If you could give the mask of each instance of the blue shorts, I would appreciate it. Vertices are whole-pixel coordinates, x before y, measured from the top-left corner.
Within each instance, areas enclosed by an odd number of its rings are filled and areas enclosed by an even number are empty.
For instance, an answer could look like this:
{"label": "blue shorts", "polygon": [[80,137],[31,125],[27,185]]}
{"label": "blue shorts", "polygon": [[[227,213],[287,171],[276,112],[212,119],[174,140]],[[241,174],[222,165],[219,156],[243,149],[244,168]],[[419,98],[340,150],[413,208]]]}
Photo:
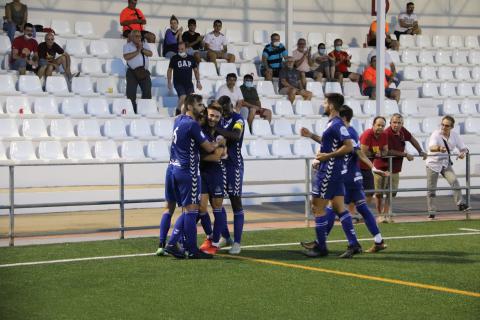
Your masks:
{"label": "blue shorts", "polygon": [[229,165],[227,161],[227,164],[225,165],[226,169],[227,192],[228,196],[241,196],[242,194],[243,178],[244,171],[243,166],[238,166],[230,164]]}
{"label": "blue shorts", "polygon": [[343,179],[336,179],[332,180],[332,177],[327,176],[325,172],[319,171],[312,180],[312,189],[311,193],[313,197],[331,200],[337,196],[345,196],[345,189]]}
{"label": "blue shorts", "polygon": [[173,179],[173,166],[169,164],[166,171],[165,178],[165,198],[167,202],[177,202],[175,194]]}
{"label": "blue shorts", "polygon": [[183,95],[188,95],[194,93],[194,87],[192,82],[190,80],[190,82],[186,84],[178,83],[174,83],[174,87],[177,93],[178,97],[182,96]]}
{"label": "blue shorts", "polygon": [[345,193],[344,202],[345,204],[349,204],[353,202],[356,203],[356,202],[361,200],[365,200],[365,194],[363,190],[363,182],[361,177],[360,175],[360,179],[355,180],[351,179],[344,182],[345,188]]}
{"label": "blue shorts", "polygon": [[172,175],[173,185],[175,196],[178,206],[185,207],[192,204],[200,204],[200,193],[201,179],[200,175],[193,175],[190,173],[190,169],[186,168],[178,167],[174,166]]}
{"label": "blue shorts", "polygon": [[208,194],[214,198],[222,198],[227,194],[225,193],[226,187],[226,171],[225,166],[221,163],[221,169],[216,170],[212,169],[206,170],[201,171],[201,194]]}

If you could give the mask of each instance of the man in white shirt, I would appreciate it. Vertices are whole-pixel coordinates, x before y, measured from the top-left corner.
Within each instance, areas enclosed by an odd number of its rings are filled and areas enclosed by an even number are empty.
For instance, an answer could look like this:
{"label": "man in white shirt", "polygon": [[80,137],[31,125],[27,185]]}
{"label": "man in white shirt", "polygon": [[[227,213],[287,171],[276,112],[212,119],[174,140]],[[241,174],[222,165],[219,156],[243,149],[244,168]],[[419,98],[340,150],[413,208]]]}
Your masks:
{"label": "man in white shirt", "polygon": [[235,62],[235,57],[233,54],[227,53],[227,42],[226,38],[224,34],[220,32],[222,28],[222,22],[219,20],[215,20],[213,26],[213,31],[206,34],[204,40],[204,57],[207,61],[212,62],[216,64],[216,59],[225,59],[231,63]]}
{"label": "man in white shirt", "polygon": [[[459,153],[456,159],[464,159],[468,151],[459,134],[452,130],[455,123],[454,117],[447,115],[441,119],[441,129],[435,130],[431,135],[429,139],[428,150],[428,157],[426,161],[427,173],[427,188],[432,189],[436,189],[439,173],[445,178],[452,188],[455,203],[460,211],[465,211],[469,209],[468,205],[464,201],[458,180],[452,166],[453,163],[451,154],[456,147]],[[427,193],[427,204],[429,215],[429,219],[434,219],[436,210],[435,199],[436,194],[435,190],[429,190]]]}
{"label": "man in white shirt", "polygon": [[414,9],[414,2],[408,2],[406,6],[406,11],[399,14],[398,18],[398,22],[395,28],[394,34],[396,35],[398,41],[400,41],[400,35],[405,34],[414,35],[421,34],[421,29],[418,25],[418,19],[415,13],[413,13]]}
{"label": "man in white shirt", "polygon": [[226,84],[222,85],[217,91],[216,100],[223,96],[227,96],[230,98],[231,102],[234,107],[234,111],[241,114],[244,119],[247,119],[249,110],[248,108],[244,107],[244,100],[243,95],[240,88],[236,86],[237,76],[233,73],[229,73],[226,78]]}

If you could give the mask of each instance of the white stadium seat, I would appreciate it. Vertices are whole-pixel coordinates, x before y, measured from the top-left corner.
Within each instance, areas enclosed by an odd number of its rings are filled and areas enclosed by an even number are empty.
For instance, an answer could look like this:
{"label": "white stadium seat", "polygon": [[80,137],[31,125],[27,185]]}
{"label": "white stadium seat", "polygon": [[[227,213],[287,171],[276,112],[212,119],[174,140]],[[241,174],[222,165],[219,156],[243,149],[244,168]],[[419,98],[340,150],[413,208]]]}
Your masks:
{"label": "white stadium seat", "polygon": [[98,121],[95,119],[81,119],[77,124],[77,134],[79,137],[88,138],[99,138],[101,137],[100,128]]}
{"label": "white stadium seat", "polygon": [[446,51],[441,50],[437,50],[435,54],[435,60],[436,64],[449,64],[451,63],[450,54]]}
{"label": "white stadium seat", "polygon": [[476,82],[480,81],[480,67],[478,66],[474,67],[473,68],[471,71],[471,75],[472,79],[478,81]]}
{"label": "white stadium seat", "polygon": [[13,141],[10,143],[9,154],[11,160],[17,161],[21,161],[36,160],[38,159],[36,155],[34,147],[32,141],[26,140],[22,141]]}
{"label": "white stadium seat", "polygon": [[128,137],[127,134],[125,124],[123,120],[121,119],[110,119],[106,120],[103,126],[103,132],[106,137],[114,139],[123,139]]}
{"label": "white stadium seat", "polygon": [[67,82],[64,76],[51,76],[46,78],[46,91],[52,94],[57,95],[66,95],[70,94]]}
{"label": "white stadium seat", "polygon": [[439,125],[441,121],[441,117],[428,117],[422,120],[422,131],[425,133],[431,134],[433,131],[439,128]]}
{"label": "white stadium seat", "polygon": [[227,38],[227,42],[230,43],[238,43],[243,42],[243,38],[241,32],[241,30],[237,29],[230,29],[230,28],[225,31],[225,37]]}
{"label": "white stadium seat", "polygon": [[67,97],[63,99],[61,107],[61,113],[70,116],[84,116],[85,114],[84,100],[82,98],[78,97]]}
{"label": "white stadium seat", "polygon": [[107,42],[102,39],[100,40],[92,40],[90,43],[89,48],[90,54],[97,57],[105,58],[109,58],[113,57],[108,46]]}
{"label": "white stadium seat", "polygon": [[119,159],[119,156],[117,146],[115,142],[111,140],[105,140],[101,141],[96,141],[95,144],[94,148],[95,158],[99,160],[115,160]]}
{"label": "white stadium seat", "polygon": [[437,78],[436,70],[435,67],[431,66],[423,66],[422,68],[421,66],[420,73],[421,79],[426,80],[436,80]]}
{"label": "white stadium seat", "polygon": [[274,140],[272,143],[272,155],[279,157],[291,157],[293,156],[290,143],[286,140],[281,139],[283,140]]}
{"label": "white stadium seat", "polygon": [[417,135],[422,133],[421,128],[421,124],[420,119],[411,117],[407,117],[405,118],[404,119],[404,127],[412,133],[412,135]]}
{"label": "white stadium seat", "polygon": [[288,100],[277,100],[275,104],[275,113],[276,115],[285,116],[293,116],[293,108],[291,102]]}
{"label": "white stadium seat", "polygon": [[448,46],[451,48],[460,48],[464,46],[463,40],[462,36],[458,35],[450,35],[448,39]]}
{"label": "white stadium seat", "polygon": [[435,83],[431,83],[427,82],[422,84],[422,97],[436,97],[439,95],[437,86]]}
{"label": "white stadium seat", "polygon": [[73,125],[70,119],[66,118],[67,119],[52,119],[50,123],[50,136],[56,138],[74,138],[75,136]]}
{"label": "white stadium seat", "polygon": [[[105,77],[97,78],[96,87],[96,91],[97,93],[106,95],[111,96],[119,95],[118,92],[118,85],[117,83],[118,79],[113,77],[108,76],[110,77]],[[123,94],[120,96],[124,96]]]}
{"label": "white stadium seat", "polygon": [[237,69],[235,63],[221,63],[219,67],[219,72],[220,76],[226,77],[227,74],[232,73],[233,73],[238,76],[238,74]]}
{"label": "white stadium seat", "polygon": [[9,114],[31,114],[30,100],[25,96],[9,96],[6,100],[6,112]]}
{"label": "white stadium seat", "polygon": [[432,44],[434,48],[444,48],[448,47],[448,39],[446,35],[434,35],[432,39]]}
{"label": "white stadium seat", "polygon": [[155,136],[167,139],[171,138],[173,134],[173,127],[174,123],[173,119],[167,118],[169,119],[160,119],[155,121],[153,130]]}
{"label": "white stadium seat", "polygon": [[268,31],[264,30],[255,29],[253,35],[253,42],[256,44],[261,44],[263,45],[269,42],[270,40],[270,34],[268,34]]}
{"label": "white stadium seat", "polygon": [[149,122],[145,119],[136,119],[132,120],[129,126],[129,135],[133,137],[140,138],[148,138],[152,137],[151,127],[150,126]]}
{"label": "white stadium seat", "polygon": [[239,74],[241,78],[247,74],[253,75],[254,80],[260,79],[259,78],[255,64],[251,63],[243,63],[239,65],[241,66],[240,67]]}
{"label": "white stadium seat", "polygon": [[249,143],[248,148],[249,146],[249,154],[257,158],[271,158],[271,156],[268,145],[266,141],[262,139],[256,139],[258,140],[253,140]]}
{"label": "white stadium seat", "polygon": [[371,116],[375,116],[376,114],[376,101],[374,100],[366,100],[363,105],[363,113],[366,115]]}
{"label": "white stadium seat", "polygon": [[441,66],[438,68],[438,78],[441,80],[452,80],[454,79],[453,72],[453,67]]}
{"label": "white stadium seat", "polygon": [[6,153],[6,149],[3,143],[0,140],[0,161],[3,161],[8,160]]}
{"label": "white stadium seat", "polygon": [[148,157],[156,160],[163,161],[169,160],[170,156],[169,152],[170,150],[169,144],[166,141],[162,140],[155,140],[153,141],[149,141],[147,145],[147,153]]}
{"label": "white stadium seat", "polygon": [[303,116],[313,116],[314,114],[313,106],[311,101],[305,100],[297,100],[295,103],[295,114]]}
{"label": "white stadium seat", "polygon": [[277,119],[273,122],[272,126],[274,135],[277,136],[288,137],[293,136],[292,127],[292,125],[288,120],[284,119]]}
{"label": "white stadium seat", "polygon": [[443,114],[446,115],[454,115],[454,116],[460,113],[459,105],[458,104],[458,100],[457,100],[448,99],[443,101]]}
{"label": "white stadium seat", "polygon": [[257,136],[266,137],[271,137],[272,135],[271,128],[269,123],[267,120],[259,119],[254,119],[253,123],[252,124],[252,134]]}
{"label": "white stadium seat", "polygon": [[157,106],[157,101],[154,99],[137,99],[137,113],[144,116],[148,116],[157,115],[159,114]]}
{"label": "white stadium seat", "polygon": [[322,86],[323,85],[319,82],[313,81],[309,82],[307,82],[306,89],[307,90],[311,92],[312,92],[313,96],[319,98],[324,98],[324,92]]}
{"label": "white stadium seat", "polygon": [[462,114],[474,115],[478,115],[478,112],[475,101],[473,100],[467,99],[463,99],[465,100],[462,100],[460,107]]}
{"label": "white stadium seat", "polygon": [[298,156],[305,157],[312,157],[314,154],[312,147],[312,144],[311,144],[309,139],[298,139],[294,141],[293,148],[293,153]]}
{"label": "white stadium seat", "polygon": [[429,35],[416,35],[415,40],[416,46],[420,48],[428,48],[432,47],[432,43],[431,38]]}
{"label": "white stadium seat", "polygon": [[21,75],[19,76],[18,85],[19,91],[29,94],[37,94],[39,93],[44,94],[40,80],[37,75]]}
{"label": "white stadium seat", "polygon": [[51,24],[51,28],[56,31],[54,32],[58,35],[64,36],[68,36],[72,35],[72,32],[69,21],[68,20],[58,19],[52,19]]}
{"label": "white stadium seat", "polygon": [[17,124],[15,120],[13,119],[4,118],[0,118],[0,138],[11,138],[20,137]]}
{"label": "white stadium seat", "polygon": [[87,113],[94,116],[110,116],[111,114],[109,108],[108,101],[104,98],[99,98],[101,97],[97,98],[89,98],[87,104]]}
{"label": "white stadium seat", "polygon": [[[465,120],[465,133],[470,134],[480,134],[480,128],[478,125],[478,120],[470,117]],[[477,152],[476,150],[475,152]]]}
{"label": "white stadium seat", "polygon": [[315,125],[315,133],[318,135],[322,135],[324,130],[325,130],[329,119],[326,117],[316,120]]}
{"label": "white stadium seat", "polygon": [[343,94],[342,89],[339,82],[326,82],[325,85],[325,92],[326,94],[330,93],[334,93]]}
{"label": "white stadium seat", "polygon": [[445,97],[452,97],[457,96],[457,92],[456,91],[454,83],[444,82],[440,84],[439,90],[440,96]]}
{"label": "white stadium seat", "polygon": [[242,57],[244,59],[242,60],[255,62],[260,61],[260,58],[257,49],[255,45],[246,45],[248,46],[244,46],[242,52]]}
{"label": "white stadium seat", "polygon": [[401,103],[401,110],[403,115],[414,116],[419,114],[418,105],[417,106],[417,101],[413,99],[403,99]]}
{"label": "white stadium seat", "polygon": [[124,77],[126,73],[126,66],[122,59],[118,58],[113,58],[111,59],[107,59],[105,65],[105,69],[106,73],[113,75],[118,75],[116,76]]}
{"label": "white stadium seat", "polygon": [[400,34],[400,39],[399,39],[401,47],[404,48],[411,48],[415,47],[415,39],[412,35],[402,34],[401,36]]}
{"label": "white stadium seat", "polygon": [[480,51],[476,50],[471,50],[468,55],[468,60],[469,64],[478,65],[480,64]]}
{"label": "white stadium seat", "polygon": [[474,96],[473,88],[471,84],[472,83],[463,82],[462,83],[458,83],[457,88],[457,92],[458,96],[465,97],[466,97]]}
{"label": "white stadium seat", "polygon": [[34,101],[33,108],[35,114],[50,115],[55,115],[59,114],[57,101],[56,101],[55,97],[51,96],[46,96],[48,97],[36,97]]}
{"label": "white stadium seat", "polygon": [[273,85],[271,81],[258,81],[256,86],[258,95],[261,96],[271,97],[276,96],[276,94]]}
{"label": "white stadium seat", "polygon": [[61,143],[58,141],[41,141],[38,148],[39,158],[42,160],[63,160],[66,158],[65,157]]}
{"label": "white stadium seat", "polygon": [[395,113],[399,113],[400,112],[399,109],[397,102],[394,100],[385,100],[384,103],[385,114],[389,116],[390,116]]}
{"label": "white stadium seat", "polygon": [[476,83],[474,86],[474,93],[476,96],[480,96],[480,83]]}
{"label": "white stadium seat", "polygon": [[360,101],[355,99],[346,99],[344,102],[344,104],[348,106],[352,109],[354,118],[355,117],[361,117],[365,115],[361,107]]}
{"label": "white stadium seat", "polygon": [[71,55],[79,57],[83,57],[87,56],[86,46],[84,41],[83,39],[71,38],[72,39],[67,39],[65,47],[65,51],[69,53]]}
{"label": "white stadium seat", "polygon": [[0,34],[0,54],[4,55],[10,53],[11,46],[11,42],[7,34]]}
{"label": "white stadium seat", "polygon": [[19,94],[15,87],[15,81],[16,83],[14,76],[11,74],[0,74],[0,83],[3,83],[0,87],[0,95],[14,95]]}
{"label": "white stadium seat", "polygon": [[479,49],[480,47],[477,35],[473,36],[471,35],[469,35],[465,37],[465,47],[471,49]]}
{"label": "white stadium seat", "polygon": [[92,23],[89,21],[75,21],[74,28],[75,34],[79,36],[86,37],[92,36],[94,35],[94,31]]}
{"label": "white stadium seat", "polygon": [[41,119],[24,119],[22,125],[22,135],[26,138],[43,138],[48,137],[48,135],[44,121]]}
{"label": "white stadium seat", "polygon": [[406,49],[404,50],[403,51],[401,57],[403,63],[410,64],[416,64],[417,62],[417,51],[410,49]]}
{"label": "white stadium seat", "polygon": [[455,70],[455,79],[460,80],[469,80],[471,79],[470,74],[470,72],[468,68],[464,66],[457,66]]}
{"label": "white stadium seat", "polygon": [[102,69],[102,62],[96,57],[86,57],[81,59],[81,68],[82,74],[86,74],[98,76],[103,76],[104,74],[103,70]]}
{"label": "white stadium seat", "polygon": [[200,77],[203,78],[211,78],[218,79],[219,77],[214,63],[210,62],[201,62],[199,65],[199,69]]}
{"label": "white stadium seat", "polygon": [[87,141],[70,141],[67,145],[67,151],[66,151],[68,159],[77,161],[86,160],[90,160],[92,159],[92,155],[90,147]]}
{"label": "white stadium seat", "polygon": [[169,60],[159,60],[161,61],[157,61],[155,65],[155,74],[158,76],[167,77],[167,73],[169,65]]}
{"label": "white stadium seat", "polygon": [[307,41],[308,45],[314,48],[317,48],[319,43],[324,43],[324,34],[320,32],[309,32],[307,37]]}
{"label": "white stadium seat", "polygon": [[132,140],[130,141],[123,141],[121,145],[121,157],[126,160],[145,160],[145,154],[143,148],[143,146],[141,142],[137,140]]}
{"label": "white stadium seat", "polygon": [[134,112],[132,103],[130,99],[124,98],[114,98],[112,104],[112,113],[116,115],[132,115],[136,114]]}
{"label": "white stadium seat", "polygon": [[405,66],[404,70],[403,71],[403,79],[406,80],[418,80],[419,78],[419,68],[415,66]]}
{"label": "white stadium seat", "polygon": [[418,58],[418,62],[422,64],[434,64],[434,52],[430,50],[423,50],[419,52]]}
{"label": "white stadium seat", "polygon": [[468,60],[468,52],[464,50],[459,50],[457,49],[452,52],[452,62],[453,64],[462,65],[467,65],[468,63],[467,58]]}
{"label": "white stadium seat", "polygon": [[313,126],[314,128],[314,123],[312,119],[306,118],[296,119],[294,126],[294,134],[299,135],[300,135],[300,131],[302,127],[306,128],[312,132],[314,131]]}
{"label": "white stadium seat", "polygon": [[93,84],[91,78],[88,76],[83,76],[81,77],[74,77],[72,80],[71,86],[72,92],[73,93],[85,96],[94,95],[96,94],[93,89]]}

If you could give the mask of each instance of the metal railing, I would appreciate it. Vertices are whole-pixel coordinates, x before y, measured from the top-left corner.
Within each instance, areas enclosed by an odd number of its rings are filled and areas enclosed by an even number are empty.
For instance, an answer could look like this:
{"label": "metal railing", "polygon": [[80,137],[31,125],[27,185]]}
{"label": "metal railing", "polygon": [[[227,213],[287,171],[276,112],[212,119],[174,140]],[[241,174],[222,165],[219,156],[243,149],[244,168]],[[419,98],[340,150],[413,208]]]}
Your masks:
{"label": "metal railing", "polygon": [[[83,231],[61,232],[48,232],[41,234],[35,234],[35,236],[46,236],[59,234],[68,235],[86,233],[115,232],[120,232],[119,238],[124,239],[125,235],[125,231],[153,229],[158,228],[158,226],[125,227],[125,204],[154,203],[165,202],[164,198],[137,199],[131,200],[125,199],[125,165],[144,164],[166,164],[166,161],[120,161],[116,162],[91,162],[85,163],[65,162],[51,163],[45,162],[35,163],[31,162],[25,163],[12,163],[4,164],[0,163],[0,167],[8,167],[9,173],[9,205],[0,205],[0,209],[9,209],[9,226],[8,237],[10,246],[14,246],[15,242],[15,209],[81,206],[106,205],[119,205],[119,228],[113,228]],[[57,202],[26,204],[15,204],[15,167],[50,166],[69,166],[73,165],[118,165],[119,186],[119,200],[93,201],[71,202]],[[243,194],[242,198],[295,197],[300,196],[305,198],[305,222],[308,227],[312,217],[311,212],[310,187],[311,183],[311,158],[286,157],[284,158],[252,159],[247,159],[244,161],[300,160],[304,160],[305,164],[305,192],[285,193]],[[389,189],[375,190],[364,190],[367,192],[381,192],[388,193],[388,198],[390,202],[388,217],[394,216],[392,209],[393,194],[398,192],[455,190],[450,187],[438,187],[434,189],[422,188],[406,188],[392,189],[392,175],[389,175]],[[466,179],[466,183],[464,187],[455,188],[458,190],[466,190],[466,204],[470,206],[471,189],[480,189],[480,186],[471,186],[470,157],[480,155],[480,153],[466,154],[466,171],[465,175]],[[395,157],[388,157],[390,169],[392,167],[392,159]],[[470,218],[468,210],[466,212],[466,219]],[[296,183],[296,182],[285,181],[285,184]]]}

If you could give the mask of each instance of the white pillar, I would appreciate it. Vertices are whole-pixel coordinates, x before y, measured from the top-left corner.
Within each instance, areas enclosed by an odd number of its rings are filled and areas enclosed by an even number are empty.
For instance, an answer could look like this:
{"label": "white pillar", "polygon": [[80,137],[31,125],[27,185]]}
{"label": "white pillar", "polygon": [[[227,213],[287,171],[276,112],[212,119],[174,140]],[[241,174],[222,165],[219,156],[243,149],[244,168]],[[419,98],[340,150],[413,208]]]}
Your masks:
{"label": "white pillar", "polygon": [[289,53],[289,55],[291,55],[290,48],[293,48],[293,0],[286,0],[285,7],[286,14],[285,35],[286,39],[282,39],[280,40],[285,41],[285,46],[287,49]]}
{"label": "white pillar", "polygon": [[384,111],[385,90],[384,89],[385,67],[385,4],[385,0],[376,0],[377,23],[376,38],[376,90],[376,115],[383,115]]}

